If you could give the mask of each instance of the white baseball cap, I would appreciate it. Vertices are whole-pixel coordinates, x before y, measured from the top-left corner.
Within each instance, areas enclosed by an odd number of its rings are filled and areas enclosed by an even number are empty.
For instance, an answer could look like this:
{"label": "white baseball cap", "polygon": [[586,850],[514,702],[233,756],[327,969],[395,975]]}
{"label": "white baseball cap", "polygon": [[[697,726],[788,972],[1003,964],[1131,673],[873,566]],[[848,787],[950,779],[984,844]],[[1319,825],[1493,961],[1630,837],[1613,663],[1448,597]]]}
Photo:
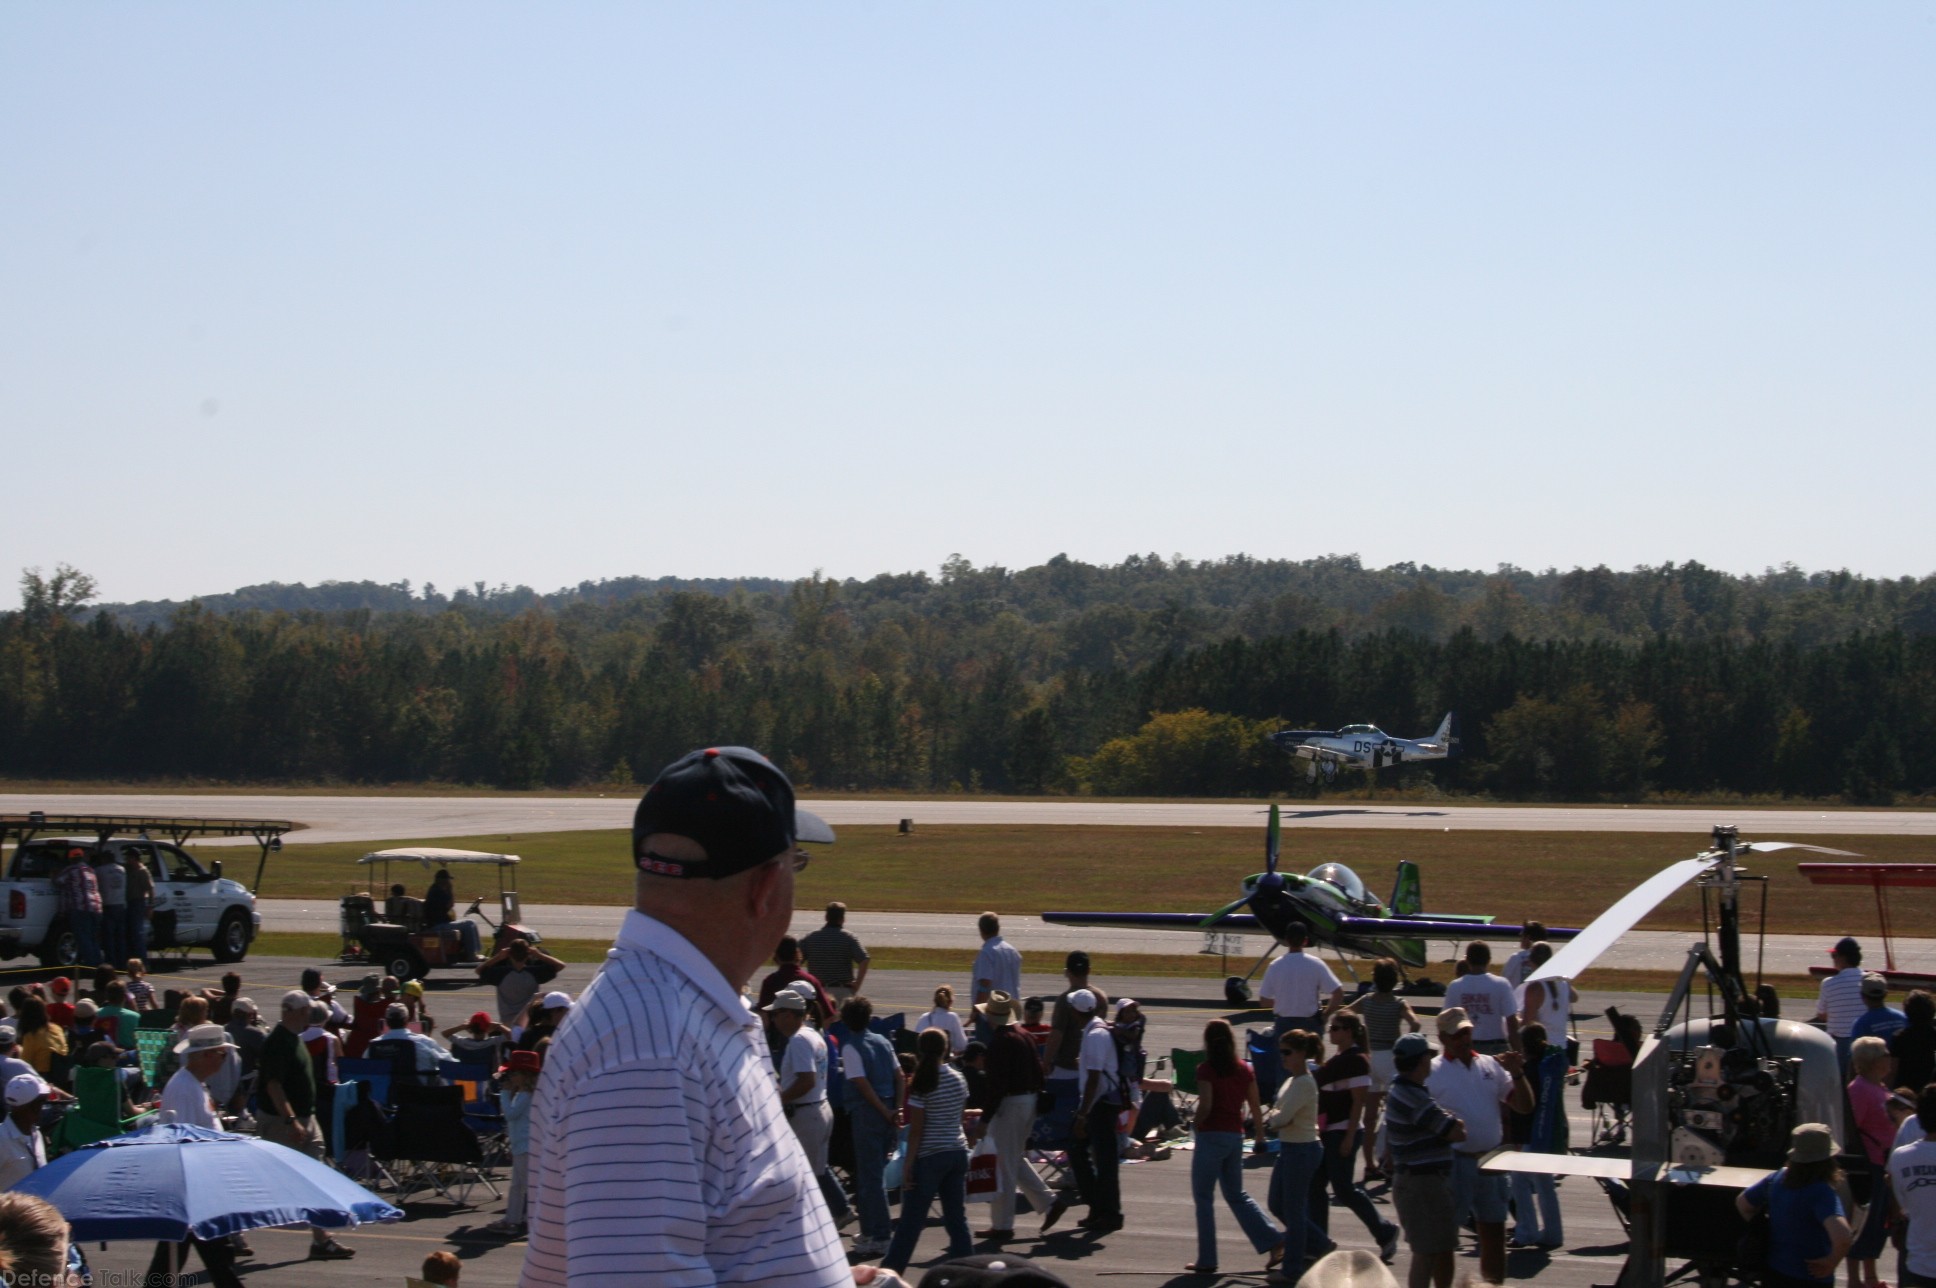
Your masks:
{"label": "white baseball cap", "polygon": [[570,1008],[573,1004],[572,998],[566,991],[556,990],[546,993],[542,1001],[542,1009],[548,1010],[562,1008]]}
{"label": "white baseball cap", "polygon": [[1079,1013],[1092,1014],[1097,1010],[1097,997],[1090,989],[1079,989],[1069,994],[1067,999],[1071,1007]]}
{"label": "white baseball cap", "polygon": [[16,1075],[6,1085],[5,1098],[8,1108],[20,1107],[51,1095],[52,1088],[36,1074],[29,1073]]}

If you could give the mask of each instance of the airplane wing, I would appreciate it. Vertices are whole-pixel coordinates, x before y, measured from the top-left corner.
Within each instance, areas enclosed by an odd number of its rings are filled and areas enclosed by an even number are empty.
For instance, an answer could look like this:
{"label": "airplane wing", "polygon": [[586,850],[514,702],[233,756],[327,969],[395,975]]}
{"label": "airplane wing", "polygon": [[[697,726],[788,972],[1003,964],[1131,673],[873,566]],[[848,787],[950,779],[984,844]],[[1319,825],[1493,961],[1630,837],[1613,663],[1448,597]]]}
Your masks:
{"label": "airplane wing", "polygon": [[[1435,917],[1429,914],[1395,915],[1383,918],[1363,917],[1343,917],[1338,919],[1338,932],[1348,935],[1445,939],[1483,939],[1518,940],[1523,927],[1474,919]],[[1580,933],[1577,929],[1554,927],[1547,930],[1549,940],[1570,939]]]}
{"label": "airplane wing", "polygon": [[1209,929],[1245,932],[1268,933],[1254,914],[1232,914],[1206,924],[1213,913],[1044,912],[1041,920],[1052,924],[1127,929],[1166,930],[1193,932]]}

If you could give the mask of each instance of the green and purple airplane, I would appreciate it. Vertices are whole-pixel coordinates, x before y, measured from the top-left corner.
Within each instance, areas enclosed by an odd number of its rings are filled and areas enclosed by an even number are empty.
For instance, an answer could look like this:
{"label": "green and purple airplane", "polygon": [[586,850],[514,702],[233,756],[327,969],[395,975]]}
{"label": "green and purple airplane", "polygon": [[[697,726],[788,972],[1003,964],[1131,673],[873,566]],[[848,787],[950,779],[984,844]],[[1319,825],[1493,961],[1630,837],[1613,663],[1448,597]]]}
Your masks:
{"label": "green and purple airplane", "polygon": [[[1212,913],[1160,913],[1044,912],[1043,921],[1062,925],[1268,935],[1280,942],[1293,921],[1305,925],[1310,941],[1362,959],[1392,958],[1402,967],[1421,968],[1427,965],[1429,941],[1518,940],[1523,927],[1499,923],[1490,915],[1424,913],[1419,865],[1410,860],[1398,860],[1396,880],[1389,904],[1381,903],[1352,869],[1337,862],[1322,863],[1303,876],[1279,871],[1281,825],[1278,805],[1269,809],[1265,871],[1243,878],[1241,897]],[[1234,1005],[1249,1000],[1248,980],[1264,964],[1262,960],[1249,976],[1227,979],[1225,993]],[[1572,928],[1547,928],[1548,941],[1568,940],[1579,932]]]}

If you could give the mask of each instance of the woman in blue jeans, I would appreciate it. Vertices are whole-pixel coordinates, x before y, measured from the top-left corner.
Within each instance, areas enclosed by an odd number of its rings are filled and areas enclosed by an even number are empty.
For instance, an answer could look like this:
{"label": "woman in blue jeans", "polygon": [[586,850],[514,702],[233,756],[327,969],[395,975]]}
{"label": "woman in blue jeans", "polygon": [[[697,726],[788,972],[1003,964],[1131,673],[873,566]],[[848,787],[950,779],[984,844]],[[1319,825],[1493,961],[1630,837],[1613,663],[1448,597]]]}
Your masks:
{"label": "woman in blue jeans", "polygon": [[1294,1280],[1303,1274],[1308,1259],[1314,1260],[1334,1247],[1325,1232],[1310,1220],[1308,1195],[1324,1159],[1317,1124],[1317,1087],[1308,1065],[1322,1054],[1322,1040],[1313,1032],[1292,1029],[1281,1037],[1277,1048],[1284,1075],[1273,1110],[1266,1121],[1266,1128],[1279,1134],[1279,1151],[1268,1191],[1268,1209],[1284,1226],[1284,1273]]}
{"label": "woman in blue jeans", "polygon": [[1363,1116],[1373,1082],[1363,1019],[1351,1011],[1337,1011],[1330,1020],[1328,1032],[1337,1053],[1316,1071],[1324,1164],[1320,1174],[1313,1182],[1309,1197],[1311,1221],[1329,1236],[1329,1196],[1350,1209],[1379,1244],[1381,1258],[1389,1263],[1396,1254],[1401,1232],[1397,1223],[1384,1219],[1355,1177]]}
{"label": "woman in blue jeans", "polygon": [[920,1032],[917,1045],[918,1063],[909,1085],[908,1153],[912,1159],[912,1191],[904,1193],[901,1212],[881,1267],[899,1273],[907,1268],[935,1197],[940,1197],[943,1219],[950,1241],[947,1256],[953,1260],[973,1254],[973,1243],[966,1213],[965,1181],[969,1148],[961,1124],[968,1086],[962,1074],[945,1063],[949,1053],[949,1037],[943,1030],[931,1028]]}
{"label": "woman in blue jeans", "polygon": [[1191,1179],[1198,1238],[1197,1260],[1184,1268],[1197,1274],[1217,1271],[1215,1196],[1218,1189],[1256,1251],[1269,1255],[1266,1269],[1275,1269],[1285,1254],[1283,1234],[1244,1189],[1242,1169],[1245,1108],[1260,1147],[1264,1140],[1264,1121],[1256,1082],[1249,1065],[1237,1058],[1235,1036],[1227,1020],[1213,1020],[1205,1027],[1205,1058],[1197,1069],[1198,1099],[1195,1117],[1195,1148],[1192,1155]]}

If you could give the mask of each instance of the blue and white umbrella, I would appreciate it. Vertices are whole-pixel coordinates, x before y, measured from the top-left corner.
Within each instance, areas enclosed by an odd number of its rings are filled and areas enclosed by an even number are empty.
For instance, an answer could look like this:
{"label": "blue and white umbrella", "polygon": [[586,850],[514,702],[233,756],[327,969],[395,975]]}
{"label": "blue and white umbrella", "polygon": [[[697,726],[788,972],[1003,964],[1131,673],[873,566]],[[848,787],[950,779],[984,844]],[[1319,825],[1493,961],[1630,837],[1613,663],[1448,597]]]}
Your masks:
{"label": "blue and white umbrella", "polygon": [[255,1228],[309,1224],[330,1228],[402,1219],[403,1212],[324,1164],[294,1150],[256,1138],[180,1124],[163,1124],[86,1145],[35,1171],[14,1188],[47,1200],[66,1218],[77,1241],[217,1239]]}

